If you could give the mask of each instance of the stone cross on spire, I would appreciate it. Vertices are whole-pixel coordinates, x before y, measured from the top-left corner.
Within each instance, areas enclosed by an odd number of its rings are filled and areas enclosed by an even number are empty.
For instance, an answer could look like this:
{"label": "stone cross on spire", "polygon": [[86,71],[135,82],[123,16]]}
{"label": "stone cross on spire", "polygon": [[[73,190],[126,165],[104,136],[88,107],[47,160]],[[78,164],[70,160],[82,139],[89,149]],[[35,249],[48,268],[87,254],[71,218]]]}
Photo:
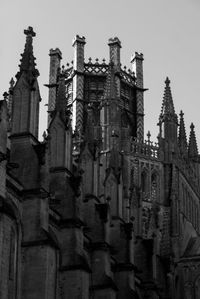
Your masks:
{"label": "stone cross on spire", "polygon": [[24,34],[28,36],[26,37],[30,36],[31,37],[35,37],[36,35],[37,34],[33,31],[33,27],[29,26],[27,30],[26,28],[24,31]]}
{"label": "stone cross on spire", "polygon": [[33,39],[36,35],[36,34],[31,26],[29,26],[28,29],[24,30],[24,34],[26,35],[26,41],[24,50],[23,54],[21,54],[22,57],[20,61],[21,61],[21,64],[19,65],[20,69],[20,71],[17,75],[17,79],[23,71],[28,72],[35,77],[37,77],[39,74],[38,70],[35,68],[36,64],[35,62],[35,58],[33,54],[33,47],[32,43]]}

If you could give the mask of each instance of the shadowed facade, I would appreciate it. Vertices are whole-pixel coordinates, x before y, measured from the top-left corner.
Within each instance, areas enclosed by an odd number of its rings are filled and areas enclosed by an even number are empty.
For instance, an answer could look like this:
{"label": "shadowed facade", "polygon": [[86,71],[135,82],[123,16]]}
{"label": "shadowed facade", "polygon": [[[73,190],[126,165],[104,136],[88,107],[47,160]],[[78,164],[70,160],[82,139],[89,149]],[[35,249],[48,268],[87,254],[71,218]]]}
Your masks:
{"label": "shadowed facade", "polygon": [[158,122],[159,132],[158,143],[152,143],[149,131],[144,141],[144,112],[143,55],[136,52],[131,59],[131,69],[122,68],[120,60],[121,42],[117,37],[109,39],[109,62],[89,59],[85,62],[84,55],[86,39],[77,35],[73,40],[74,56],[73,64],[61,67],[62,53],[58,48],[50,50],[50,71],[49,76],[48,127],[42,141],[38,141],[39,104],[41,100],[38,82],[39,73],[37,69],[33,52],[33,38],[36,34],[31,26],[25,31],[26,41],[15,82],[11,79],[9,92],[4,94],[4,100],[0,101],[0,299],[121,299],[125,298],[142,299],[200,299],[200,224],[199,219],[200,161],[193,123],[191,124],[189,142],[186,135],[183,111],[178,118],[175,111],[169,77],[165,80],[164,95]]}

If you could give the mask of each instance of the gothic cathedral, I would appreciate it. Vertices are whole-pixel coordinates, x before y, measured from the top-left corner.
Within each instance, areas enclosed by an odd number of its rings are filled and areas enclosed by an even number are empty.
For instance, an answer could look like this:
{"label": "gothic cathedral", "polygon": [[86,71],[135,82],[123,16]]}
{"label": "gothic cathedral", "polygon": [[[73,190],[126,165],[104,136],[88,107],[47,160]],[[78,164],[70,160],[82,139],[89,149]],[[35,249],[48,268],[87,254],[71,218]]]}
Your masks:
{"label": "gothic cathedral", "polygon": [[174,107],[169,78],[166,78],[161,111],[158,122],[159,130],[158,143],[152,143],[150,133],[144,141],[144,111],[143,98],[145,90],[143,83],[143,55],[136,52],[131,59],[131,70],[122,69],[120,61],[121,42],[117,37],[109,39],[109,62],[89,59],[88,63],[84,59],[85,38],[77,35],[73,40],[74,60],[70,65],[61,67],[62,53],[58,48],[50,50],[50,65],[48,110],[48,127],[42,141],[38,140],[39,105],[41,100],[38,82],[39,71],[37,70],[33,50],[34,29],[30,27],[25,31],[26,41],[15,82],[11,79],[9,91],[4,93],[4,98],[0,103],[0,299],[200,299],[200,162],[194,128],[191,123],[189,140],[187,141],[183,111],[177,116]]}

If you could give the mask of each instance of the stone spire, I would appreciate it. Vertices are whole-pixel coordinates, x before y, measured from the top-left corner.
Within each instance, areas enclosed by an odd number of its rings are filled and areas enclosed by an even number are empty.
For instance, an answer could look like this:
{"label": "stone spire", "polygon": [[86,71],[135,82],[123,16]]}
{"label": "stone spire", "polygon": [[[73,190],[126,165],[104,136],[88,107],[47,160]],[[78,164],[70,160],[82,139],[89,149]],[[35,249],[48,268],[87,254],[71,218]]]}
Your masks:
{"label": "stone spire", "polygon": [[181,109],[180,116],[180,121],[179,130],[178,143],[180,150],[181,153],[183,154],[187,154],[187,148],[188,148],[186,132],[185,128],[184,117],[183,118],[184,114],[182,110]]}
{"label": "stone spire", "polygon": [[165,88],[163,100],[161,111],[161,117],[171,119],[177,120],[177,116],[175,112],[173,101],[170,85],[170,81],[168,77],[167,77],[165,81]]}
{"label": "stone spire", "polygon": [[197,145],[195,132],[194,129],[194,125],[192,122],[190,128],[191,129],[190,132],[189,142],[188,151],[188,156],[191,158],[197,157],[198,155],[198,149]]}
{"label": "stone spire", "polygon": [[178,122],[177,114],[175,112],[172,96],[170,85],[170,81],[168,77],[167,77],[165,81],[165,87],[164,94],[161,111],[158,124],[160,128],[160,134],[159,132],[160,140],[159,138],[160,141],[163,145],[165,153],[165,159],[167,160],[171,160],[173,152],[178,150],[178,140],[177,136]]}
{"label": "stone spire", "polygon": [[24,51],[22,55],[21,53],[22,58],[21,58],[19,67],[20,69],[16,77],[18,78],[22,72],[30,72],[34,77],[38,77],[39,76],[39,72],[36,68],[35,58],[33,54],[33,46],[32,41],[33,43],[33,37],[37,36],[36,35],[36,34],[33,30],[33,28],[29,26],[27,30],[24,30],[24,34],[26,35],[26,41]]}

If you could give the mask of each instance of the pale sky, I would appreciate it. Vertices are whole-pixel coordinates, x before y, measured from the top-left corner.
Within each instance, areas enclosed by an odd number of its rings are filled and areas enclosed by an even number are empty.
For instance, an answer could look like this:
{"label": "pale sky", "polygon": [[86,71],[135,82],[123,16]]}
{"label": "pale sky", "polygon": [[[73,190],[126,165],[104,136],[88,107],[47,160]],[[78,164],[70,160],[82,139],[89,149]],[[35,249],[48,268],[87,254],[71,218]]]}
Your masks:
{"label": "pale sky", "polygon": [[39,81],[42,100],[41,105],[40,124],[41,132],[46,129],[46,106],[44,106],[48,101],[48,90],[43,85],[48,83],[49,69],[49,49],[59,47],[63,54],[62,64],[70,63],[73,58],[72,38],[77,34],[85,36],[87,43],[85,47],[85,54],[86,60],[90,57],[108,60],[108,38],[116,36],[122,41],[121,62],[129,68],[131,55],[136,51],[144,53],[144,86],[149,89],[145,94],[145,135],[149,129],[155,142],[158,131],[157,123],[161,108],[164,89],[164,82],[167,75],[170,79],[172,92],[176,113],[182,109],[185,114],[185,119],[188,135],[190,123],[194,122],[200,150],[200,16],[200,0],[194,0],[106,0],[70,0],[36,0],[32,1],[26,0],[0,0],[0,33],[1,37],[0,50],[0,64],[1,68],[0,77],[0,94],[8,90],[11,77],[15,77],[18,70],[20,55],[24,51],[25,37],[22,31],[31,25],[36,33],[34,40],[34,53],[40,74]]}

